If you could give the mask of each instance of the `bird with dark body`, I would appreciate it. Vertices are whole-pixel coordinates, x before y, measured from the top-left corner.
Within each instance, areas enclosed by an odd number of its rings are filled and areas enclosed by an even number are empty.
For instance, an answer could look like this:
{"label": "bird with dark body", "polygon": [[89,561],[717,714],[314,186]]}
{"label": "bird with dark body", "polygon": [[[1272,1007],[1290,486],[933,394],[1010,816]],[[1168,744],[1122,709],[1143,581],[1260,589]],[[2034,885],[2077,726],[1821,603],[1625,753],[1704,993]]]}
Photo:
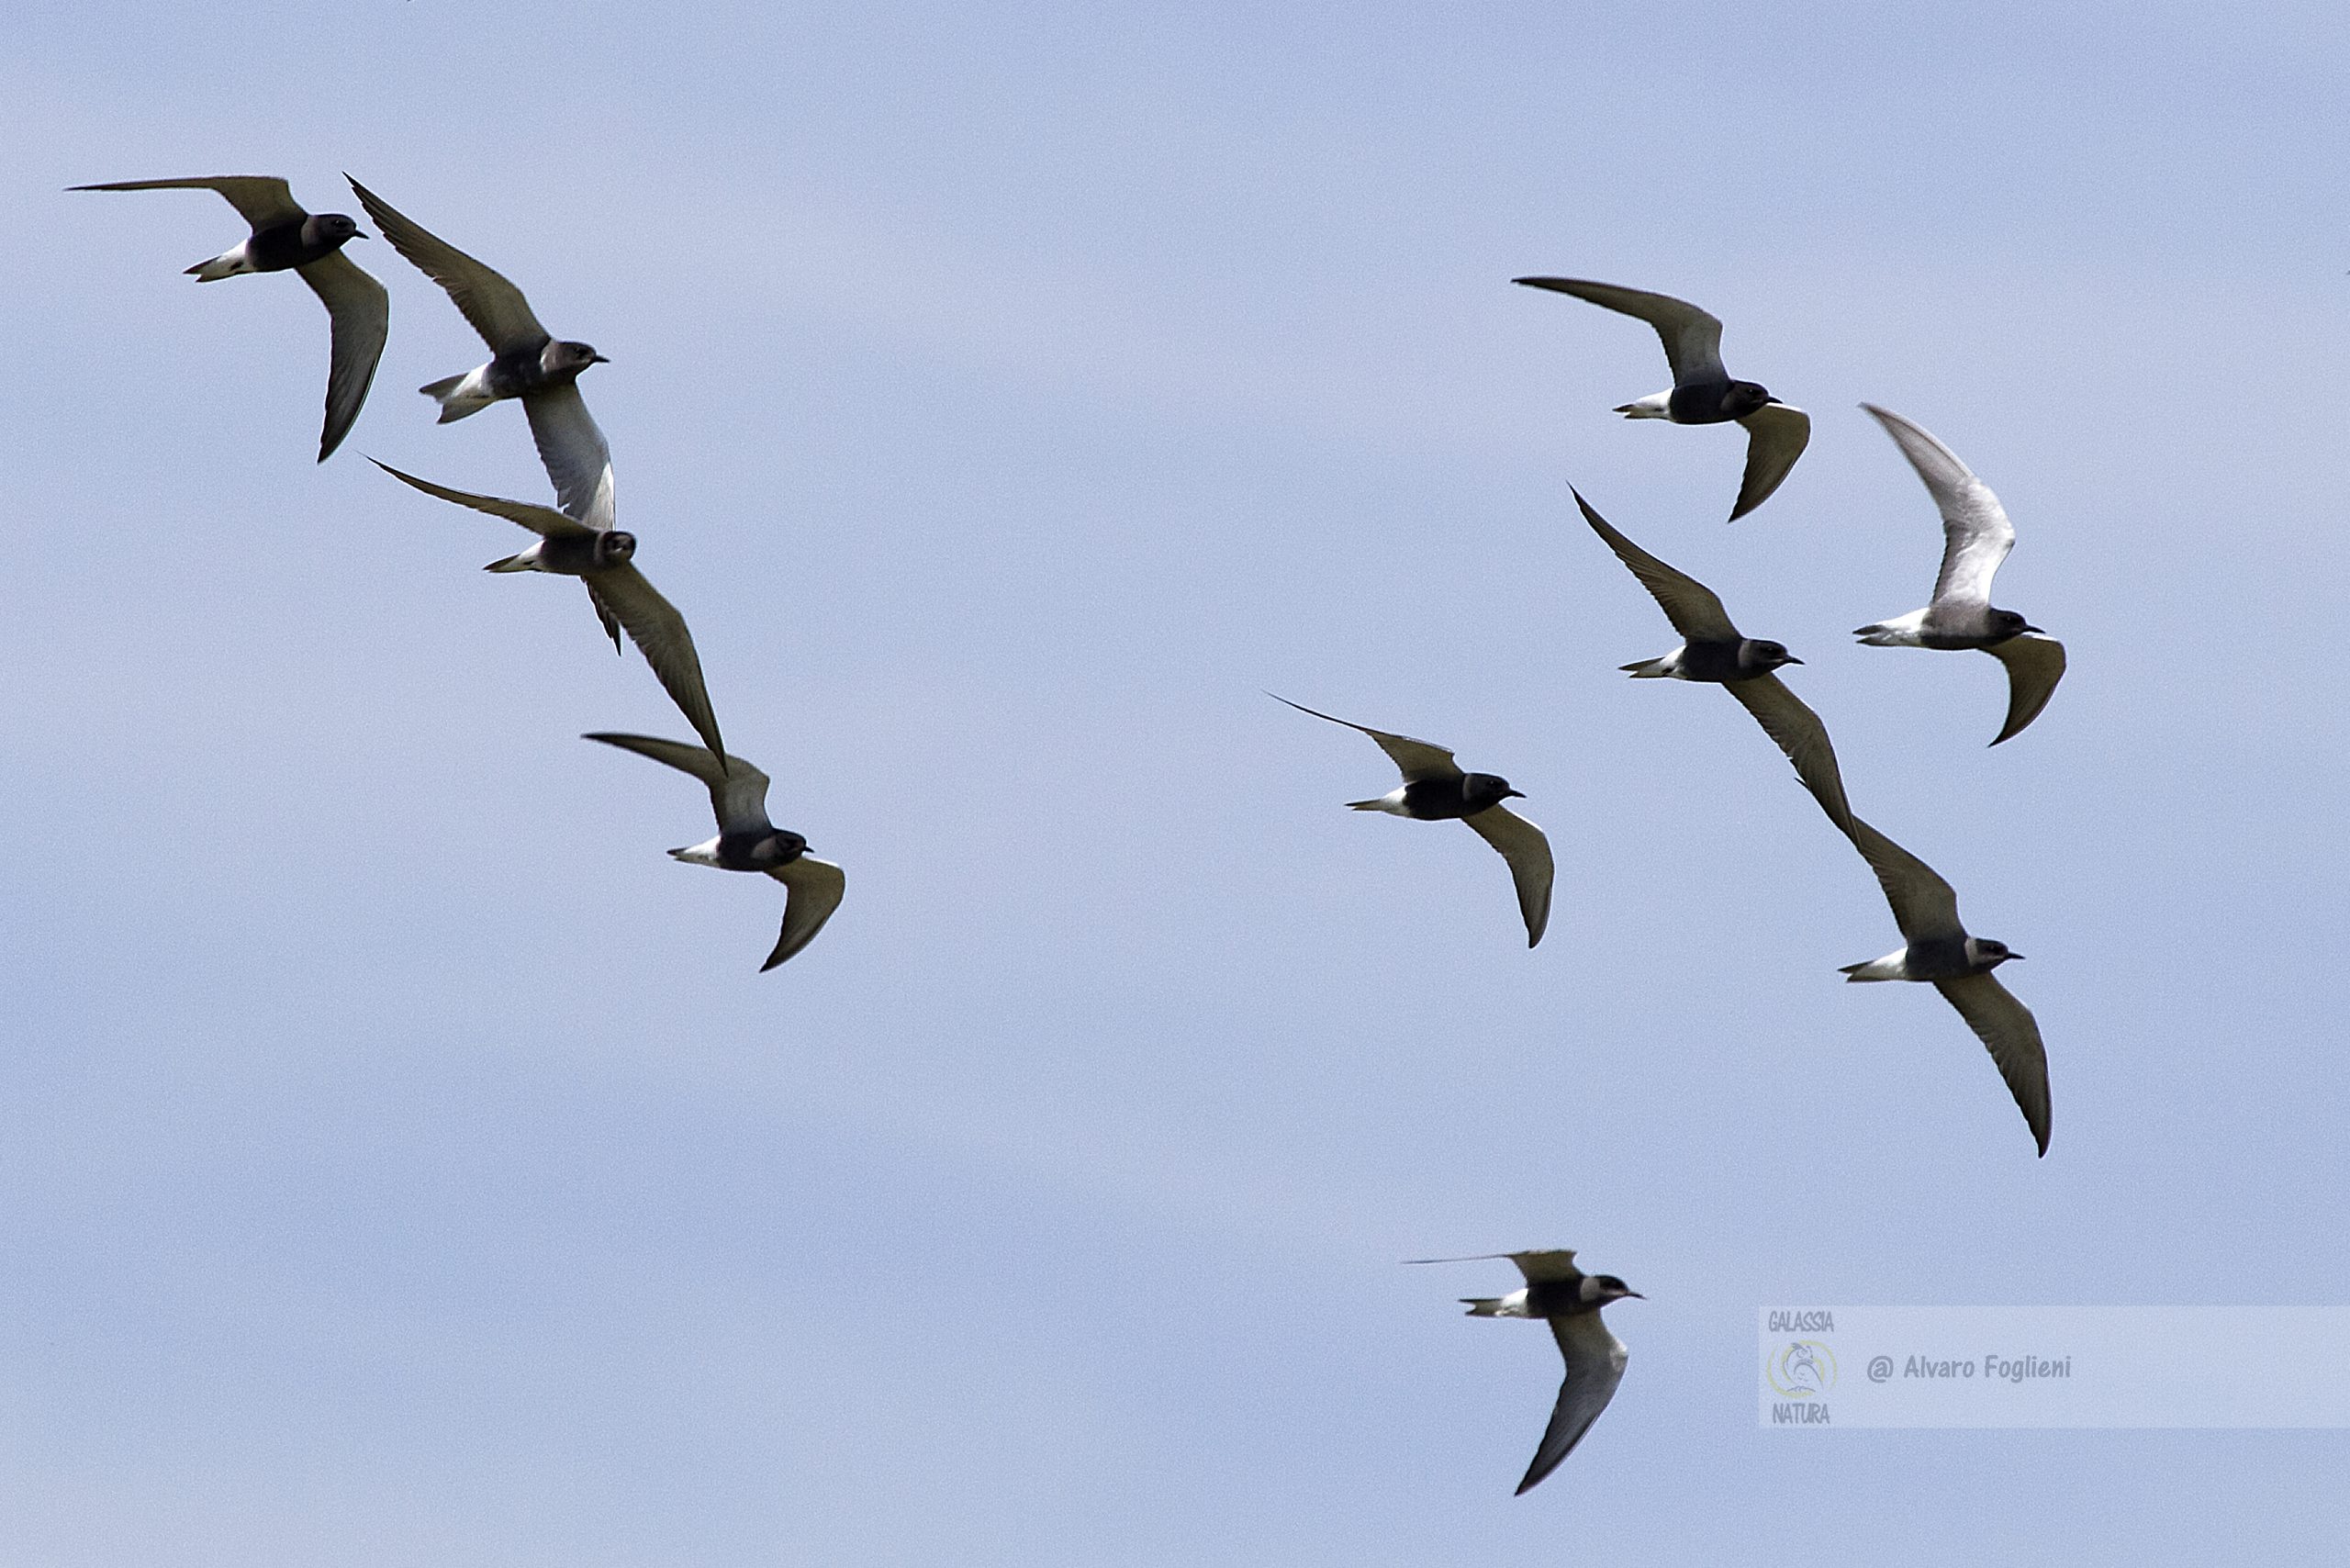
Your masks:
{"label": "bird with dark body", "polygon": [[1778,642],[1744,637],[1730,620],[1718,597],[1702,584],[1640,548],[1606,521],[1576,490],[1572,492],[1585,521],[1649,591],[1685,641],[1665,655],[1618,666],[1636,678],[1668,678],[1719,685],[1743,705],[1794,765],[1799,778],[1837,828],[1849,834],[1852,816],[1832,745],[1818,716],[1772,673],[1782,666],[1803,663]]}
{"label": "bird with dark body", "polygon": [[1998,941],[1970,935],[1960,918],[1954,890],[1937,872],[1865,822],[1855,817],[1848,833],[1877,879],[1906,946],[1874,960],[1841,968],[1849,982],[1908,980],[1931,983],[1969,1025],[1991,1056],[2044,1158],[2049,1144],[2052,1111],[2045,1048],[2034,1015],[1991,974],[2001,964],[2024,958]]}
{"label": "bird with dark body", "polygon": [[1779,400],[1759,383],[1729,377],[1718,352],[1723,323],[1699,308],[1669,296],[1581,279],[1529,275],[1513,280],[1521,285],[1567,295],[1646,321],[1659,335],[1674,378],[1673,387],[1614,409],[1628,419],[1662,420],[1688,426],[1737,421],[1749,432],[1749,451],[1739,493],[1729,520],[1734,521],[1756,509],[1778,487],[1807,445],[1811,427],[1808,414]]}
{"label": "bird with dark body", "polygon": [[1449,749],[1414,738],[1365,726],[1276,697],[1297,711],[1357,731],[1371,738],[1398,767],[1404,781],[1385,796],[1346,803],[1350,808],[1424,821],[1461,820],[1502,855],[1511,870],[1530,947],[1539,943],[1547,925],[1555,873],[1553,857],[1541,828],[1509,811],[1502,801],[1523,795],[1500,776],[1461,771]]}
{"label": "bird with dark body", "polygon": [[719,832],[712,839],[667,852],[678,861],[728,870],[766,874],[788,889],[786,911],[778,942],[761,969],[763,973],[785,962],[811,943],[841,903],[845,891],[845,874],[840,867],[808,855],[805,836],[773,825],[765,805],[770,778],[747,760],[674,741],[628,734],[595,733],[582,737],[634,753],[694,776],[708,788]]}
{"label": "bird with dark body", "polygon": [[294,270],[320,299],[330,319],[330,366],[318,461],[324,462],[343,441],[364,402],[388,333],[388,296],[382,285],[341,252],[349,240],[367,237],[347,214],[310,214],[293,199],[287,181],[274,176],[225,175],[107,183],[70,187],[76,191],[210,190],[226,199],[251,226],[247,239],[230,250],[185,269],[203,283],[241,274]]}
{"label": "bird with dark body", "polygon": [[536,572],[578,577],[617,653],[624,629],[668,694],[715,756],[724,756],[723,745],[691,633],[681,613],[632,564],[638,543],[633,534],[609,528],[600,529],[547,507],[453,489],[416,476],[371,458],[385,472],[428,495],[518,523],[540,535],[538,542],[523,551],[486,566],[493,573]]}
{"label": "bird with dark body", "polygon": [[1566,1367],[1551,1418],[1516,1491],[1520,1495],[1542,1481],[1566,1458],[1613,1398],[1628,1362],[1628,1350],[1603,1323],[1601,1310],[1621,1298],[1646,1299],[1615,1275],[1584,1275],[1573,1263],[1573,1250],[1546,1249],[1453,1259],[1410,1260],[1417,1264],[1508,1259],[1528,1281],[1523,1288],[1501,1298],[1462,1298],[1470,1316],[1541,1319],[1549,1323]]}
{"label": "bird with dark body", "polygon": [[420,392],[437,399],[441,424],[467,417],[500,400],[520,400],[562,511],[607,529],[614,523],[614,498],[610,447],[575,385],[585,368],[608,360],[588,343],[556,340],[542,325],[520,290],[500,274],[423,229],[352,179],[353,191],[393,247],[442,286],[492,352],[492,360],[465,373],[428,384]]}
{"label": "bird with dark body", "polygon": [[1993,577],[2013,547],[2016,532],[1998,498],[1944,442],[1907,418],[1877,406],[1862,404],[1897,444],[1930,493],[1943,521],[1945,546],[1931,600],[1926,608],[1857,629],[1854,634],[1863,645],[1984,651],[2002,662],[2009,679],[2009,711],[1993,746],[2014,737],[2044,710],[2067,666],[2065,646],[2016,611],[1993,607],[1989,598]]}

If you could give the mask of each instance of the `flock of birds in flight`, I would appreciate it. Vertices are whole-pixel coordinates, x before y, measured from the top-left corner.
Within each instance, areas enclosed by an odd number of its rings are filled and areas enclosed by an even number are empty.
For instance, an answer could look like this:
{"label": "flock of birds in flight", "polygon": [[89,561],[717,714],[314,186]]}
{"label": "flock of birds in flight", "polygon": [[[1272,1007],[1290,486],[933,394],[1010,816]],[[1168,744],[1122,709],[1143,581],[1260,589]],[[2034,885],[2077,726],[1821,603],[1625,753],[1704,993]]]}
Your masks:
{"label": "flock of birds in flight", "polygon": [[[576,388],[580,373],[606,359],[588,343],[554,339],[508,278],[424,230],[352,180],[360,203],[395,250],[440,286],[492,352],[487,364],[423,386],[445,424],[507,400],[520,401],[558,500],[554,508],[454,489],[376,464],[416,490],[517,523],[539,536],[529,548],[487,566],[495,573],[531,571],[578,577],[616,651],[625,632],[701,744],[608,732],[585,736],[688,773],[708,788],[719,832],[704,843],[668,852],[685,863],[770,875],[788,889],[782,931],[762,970],[782,964],[813,940],[844,897],[843,869],[809,855],[804,836],[775,826],[767,812],[767,775],[726,750],[686,621],[634,566],[635,537],[617,528],[610,447]],[[1992,973],[2020,953],[1966,932],[1948,882],[1851,811],[1825,725],[1774,674],[1799,660],[1779,643],[1743,636],[1712,590],[1636,545],[1575,492],[1583,519],[1656,600],[1683,643],[1667,654],[1621,666],[1633,677],[1719,684],[1740,702],[1793,764],[1801,782],[1874,872],[1905,942],[1890,954],[1841,970],[1852,980],[1931,982],[1986,1046],[2044,1157],[2051,1129],[2045,1052],[2033,1015]],[[1993,745],[2014,738],[2044,709],[2065,668],[2063,644],[1990,600],[1990,581],[2014,543],[2014,530],[1993,492],[1938,438],[1894,411],[1863,403],[1911,463],[1942,515],[1945,548],[1930,603],[1856,631],[1865,645],[1983,650],[2002,661],[2009,680],[2009,712]],[[350,216],[308,213],[279,177],[210,176],[90,185],[74,190],[208,189],[225,197],[251,227],[245,241],[186,271],[206,283],[242,274],[296,271],[319,297],[330,318],[330,362],[318,462],[341,444],[364,402],[388,332],[388,292],[342,252],[363,231]],[[1809,441],[1810,417],[1723,368],[1717,318],[1668,296],[1572,278],[1516,279],[1647,321],[1663,342],[1673,386],[1615,409],[1628,418],[1745,427],[1750,448],[1730,521],[1761,507],[1790,472]],[[1563,1460],[1614,1396],[1628,1350],[1602,1321],[1605,1305],[1639,1294],[1612,1275],[1584,1275],[1568,1249],[1483,1255],[1514,1262],[1527,1282],[1506,1297],[1465,1299],[1472,1316],[1539,1318],[1550,1323],[1567,1371],[1550,1420],[1517,1492],[1534,1487]],[[1349,806],[1423,821],[1462,820],[1508,863],[1530,946],[1541,940],[1550,905],[1554,861],[1544,832],[1504,803],[1521,794],[1496,774],[1463,772],[1448,748],[1289,704],[1371,737],[1402,773],[1397,789]]]}

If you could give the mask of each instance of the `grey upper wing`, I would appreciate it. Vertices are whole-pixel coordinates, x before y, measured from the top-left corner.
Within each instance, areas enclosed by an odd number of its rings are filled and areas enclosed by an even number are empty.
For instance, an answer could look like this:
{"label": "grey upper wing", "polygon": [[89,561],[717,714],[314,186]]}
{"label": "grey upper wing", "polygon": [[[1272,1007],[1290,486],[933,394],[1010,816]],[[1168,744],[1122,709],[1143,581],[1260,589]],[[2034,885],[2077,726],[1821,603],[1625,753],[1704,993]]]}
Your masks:
{"label": "grey upper wing", "polygon": [[1656,330],[1663,345],[1676,384],[1718,382],[1728,378],[1719,354],[1720,321],[1695,306],[1672,297],[1585,280],[1551,277],[1525,277],[1513,280],[1522,285],[1562,293],[1645,320]]}
{"label": "grey upper wing", "polygon": [[1685,638],[1705,642],[1740,639],[1740,635],[1718,598],[1709,588],[1642,550],[1609,524],[1577,491],[1572,491],[1585,520],[1656,599],[1674,629]]}
{"label": "grey upper wing", "polygon": [[364,403],[386,339],[389,298],[384,286],[339,252],[297,269],[323,303],[330,317],[330,364],[319,461],[323,462],[341,442]]}
{"label": "grey upper wing", "polygon": [[2014,736],[2033,721],[2045,707],[2067,667],[2063,643],[2043,634],[2022,633],[1983,650],[2005,664],[2010,684],[2010,702],[2003,728],[1991,745],[1995,745]]}
{"label": "grey upper wing", "polygon": [[453,489],[420,478],[373,458],[368,459],[385,472],[424,493],[492,515],[507,519],[545,537],[589,534],[596,531],[552,508]]}
{"label": "grey upper wing", "polygon": [[496,353],[535,348],[550,338],[519,289],[498,273],[438,238],[394,209],[353,179],[349,183],[393,247],[445,289],[461,313]]}
{"label": "grey upper wing", "polygon": [[1573,1264],[1574,1249],[1526,1249],[1503,1255],[1510,1259],[1517,1267],[1528,1284],[1569,1282],[1582,1279],[1584,1274]]}
{"label": "grey upper wing", "polygon": [[1750,437],[1749,450],[1739,495],[1728,521],[1734,521],[1759,507],[1775,491],[1808,444],[1811,422],[1807,413],[1787,404],[1773,402],[1740,420]]}
{"label": "grey upper wing", "polygon": [[1854,825],[1830,740],[1818,714],[1787,689],[1775,674],[1766,673],[1759,677],[1725,683],[1726,689],[1742,703],[1794,765],[1801,779],[1836,826],[1851,835]]}
{"label": "grey upper wing", "polygon": [[310,216],[291,196],[287,181],[274,176],[222,175],[97,184],[68,187],[76,191],[129,191],[160,189],[208,189],[223,196],[254,230],[287,222],[298,222]]}
{"label": "grey upper wing", "polygon": [[725,756],[722,772],[716,755],[706,747],[654,737],[618,733],[591,733],[581,737],[631,751],[692,775],[709,789],[717,822],[722,832],[761,831],[772,827],[764,806],[770,779],[760,769],[739,756]]}
{"label": "grey upper wing", "polygon": [[803,855],[767,873],[789,888],[787,905],[778,941],[761,969],[763,973],[786,961],[811,942],[840,904],[845,891],[845,874],[839,866]]}
{"label": "grey upper wing", "polygon": [[695,647],[683,616],[651,586],[633,564],[623,563],[581,578],[600,611],[618,621],[634,642],[663,687],[713,755],[723,756],[723,747]]}
{"label": "grey upper wing", "polygon": [[2040,1154],[2044,1157],[2050,1138],[2051,1105],[2045,1050],[2033,1014],[1988,972],[1932,982],[1985,1043],[2032,1133]]}
{"label": "grey upper wing", "polygon": [[1403,1260],[1409,1265],[1433,1264],[1479,1260],[1508,1260],[1515,1263],[1529,1283],[1554,1282],[1579,1280],[1584,1276],[1572,1263],[1576,1252],[1571,1249],[1539,1249],[1515,1252]]}
{"label": "grey upper wing", "polygon": [[1908,941],[1964,938],[1964,930],[1958,914],[1954,890],[1932,868],[1856,816],[1851,819],[1850,837],[1877,878],[1896,918],[1897,927]]}
{"label": "grey upper wing", "polygon": [[576,384],[565,384],[524,395],[521,400],[538,449],[564,511],[598,528],[608,529],[615,525],[613,482],[608,442],[587,408]]}
{"label": "grey upper wing", "polygon": [[1503,856],[1511,869],[1521,912],[1528,935],[1528,947],[1538,945],[1545,930],[1550,908],[1554,877],[1554,861],[1547,838],[1539,827],[1510,812],[1505,804],[1497,803],[1461,819]]}
{"label": "grey upper wing", "polygon": [[1382,731],[1335,717],[1271,693],[1268,694],[1302,711],[1358,731],[1372,738],[1400,768],[1405,783],[1441,778],[1458,779],[1463,776],[1449,749],[1410,737]]}
{"label": "grey upper wing", "polygon": [[1897,444],[1928,489],[1944,523],[1945,548],[1933,595],[1935,604],[1988,605],[1992,577],[2014,544],[2014,529],[1995,494],[1938,438],[1901,415],[1864,402],[1860,407],[1875,418]]}
{"label": "grey upper wing", "polygon": [[1537,1451],[1516,1492],[1522,1495],[1549,1475],[1573,1448],[1611,1401],[1628,1363],[1628,1350],[1605,1325],[1596,1310],[1549,1319],[1567,1369],[1554,1409]]}

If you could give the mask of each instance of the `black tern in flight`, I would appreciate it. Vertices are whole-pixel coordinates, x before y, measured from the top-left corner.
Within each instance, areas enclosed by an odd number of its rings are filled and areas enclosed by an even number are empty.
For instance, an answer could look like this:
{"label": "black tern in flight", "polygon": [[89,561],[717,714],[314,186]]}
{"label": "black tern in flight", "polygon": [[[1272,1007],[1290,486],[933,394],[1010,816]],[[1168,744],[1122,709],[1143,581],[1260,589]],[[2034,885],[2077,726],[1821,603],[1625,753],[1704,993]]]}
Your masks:
{"label": "black tern in flight", "polygon": [[1675,381],[1673,387],[1614,409],[1630,419],[1662,419],[1686,425],[1738,421],[1749,431],[1750,447],[1740,492],[1729,520],[1734,521],[1759,507],[1779,486],[1807,445],[1811,421],[1804,411],[1781,402],[1757,383],[1730,379],[1720,359],[1721,321],[1697,307],[1667,296],[1583,280],[1551,277],[1521,277],[1517,284],[1568,295],[1647,321],[1661,338]]}
{"label": "black tern in flight", "polygon": [[383,286],[341,252],[350,239],[366,237],[346,214],[309,214],[292,198],[286,180],[269,176],[224,175],[111,183],[71,187],[76,191],[210,190],[225,197],[252,228],[247,239],[226,252],[185,270],[205,283],[241,274],[296,270],[324,305],[330,318],[330,365],[318,462],[323,462],[341,444],[364,404],[386,339],[389,298]]}
{"label": "black tern in flight", "polygon": [[420,390],[439,401],[441,423],[468,417],[499,399],[520,398],[563,511],[602,529],[615,522],[610,447],[577,391],[576,378],[589,364],[608,362],[588,343],[554,340],[540,323],[520,290],[501,274],[431,234],[351,179],[354,192],[397,251],[440,285],[492,351],[492,360],[468,372],[429,384]]}
{"label": "black tern in flight", "polygon": [[1852,817],[1831,743],[1818,715],[1784,686],[1773,672],[1780,666],[1803,663],[1778,643],[1742,637],[1713,591],[1639,548],[1609,524],[1575,491],[1583,518],[1652,595],[1685,642],[1665,655],[1619,666],[1636,678],[1668,678],[1719,684],[1741,703],[1793,763],[1802,781],[1838,827],[1849,833]]}
{"label": "black tern in flight", "polygon": [[2050,1137],[2051,1106],[2045,1051],[2034,1016],[1991,973],[1998,965],[2021,957],[1999,942],[1968,935],[1960,918],[1953,889],[1931,868],[1857,817],[1851,830],[1852,840],[1876,876],[1905,939],[1905,946],[1874,960],[1842,968],[1849,981],[1927,980],[1959,1012],[1989,1051],[2044,1157]]}
{"label": "black tern in flight", "polygon": [[1278,697],[1296,710],[1358,731],[1372,738],[1400,768],[1404,782],[1379,799],[1348,802],[1351,810],[1381,812],[1417,820],[1462,820],[1501,854],[1510,867],[1530,947],[1539,943],[1546,927],[1552,894],[1555,864],[1546,837],[1539,827],[1510,812],[1501,801],[1524,796],[1500,776],[1461,771],[1448,748],[1345,721]]}
{"label": "black tern in flight", "polygon": [[1930,604],[1922,610],[1856,630],[1858,640],[1868,645],[1981,650],[2002,661],[2009,677],[2010,700],[2005,723],[1991,745],[2009,740],[2031,722],[2045,707],[2067,666],[2064,646],[2014,611],[1991,607],[1991,579],[2014,545],[2015,530],[1997,498],[1945,444],[1922,428],[1886,409],[1865,403],[1860,405],[1884,426],[1926,485],[1942,519],[1946,545]]}
{"label": "black tern in flight", "polygon": [[371,458],[385,472],[424,493],[520,524],[542,536],[530,549],[488,565],[485,570],[502,573],[530,571],[571,576],[582,581],[603,626],[619,651],[623,628],[664,688],[714,755],[723,756],[723,747],[692,638],[682,615],[648,582],[631,561],[637,543],[630,532],[592,527],[547,507],[460,491],[424,480]]}
{"label": "black tern in flight", "polygon": [[737,871],[762,872],[783,883],[789,891],[778,941],[760,969],[764,973],[790,958],[811,941],[842,902],[845,877],[840,867],[807,855],[804,836],[774,827],[765,808],[769,778],[740,756],[721,757],[704,747],[628,734],[595,733],[582,737],[632,752],[693,775],[708,787],[720,831],[717,836],[695,846],[668,851],[680,861]]}
{"label": "black tern in flight", "polygon": [[1532,1461],[1516,1490],[1520,1495],[1546,1478],[1572,1450],[1612,1399],[1627,1366],[1628,1350],[1603,1323],[1600,1311],[1608,1304],[1625,1298],[1646,1299],[1613,1275],[1586,1276],[1573,1265],[1573,1250],[1534,1250],[1458,1259],[1413,1260],[1414,1264],[1507,1259],[1516,1264],[1528,1283],[1503,1298],[1463,1298],[1471,1316],[1548,1319],[1565,1364],[1565,1374],[1551,1417]]}

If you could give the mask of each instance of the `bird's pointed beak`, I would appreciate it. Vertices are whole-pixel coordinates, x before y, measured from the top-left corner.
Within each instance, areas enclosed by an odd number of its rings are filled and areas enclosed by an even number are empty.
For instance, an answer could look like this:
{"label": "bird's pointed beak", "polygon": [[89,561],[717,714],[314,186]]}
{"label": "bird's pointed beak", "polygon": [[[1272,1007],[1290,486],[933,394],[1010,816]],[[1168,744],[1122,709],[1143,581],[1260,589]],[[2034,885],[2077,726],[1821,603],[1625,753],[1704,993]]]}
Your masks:
{"label": "bird's pointed beak", "polygon": [[354,229],[352,238],[374,238],[364,231]]}
{"label": "bird's pointed beak", "polygon": [[1787,658],[1785,662],[1792,665],[1801,665],[1807,662],[1791,655]]}
{"label": "bird's pointed beak", "polygon": [[1626,1294],[1627,1297],[1637,1299],[1648,1299],[1643,1293],[1633,1291],[1628,1291]]}
{"label": "bird's pointed beak", "polygon": [[2023,959],[2026,956],[2019,953],[2010,952],[2008,956],[2008,958],[2017,960]]}
{"label": "bird's pointed beak", "polygon": [[1523,791],[1513,789],[1505,791],[1505,798],[1527,798]]}
{"label": "bird's pointed beak", "polygon": [[593,353],[591,357],[590,363],[610,363],[609,357],[599,353]]}
{"label": "bird's pointed beak", "polygon": [[2045,635],[2043,629],[2028,623],[2021,628],[2023,633]]}

